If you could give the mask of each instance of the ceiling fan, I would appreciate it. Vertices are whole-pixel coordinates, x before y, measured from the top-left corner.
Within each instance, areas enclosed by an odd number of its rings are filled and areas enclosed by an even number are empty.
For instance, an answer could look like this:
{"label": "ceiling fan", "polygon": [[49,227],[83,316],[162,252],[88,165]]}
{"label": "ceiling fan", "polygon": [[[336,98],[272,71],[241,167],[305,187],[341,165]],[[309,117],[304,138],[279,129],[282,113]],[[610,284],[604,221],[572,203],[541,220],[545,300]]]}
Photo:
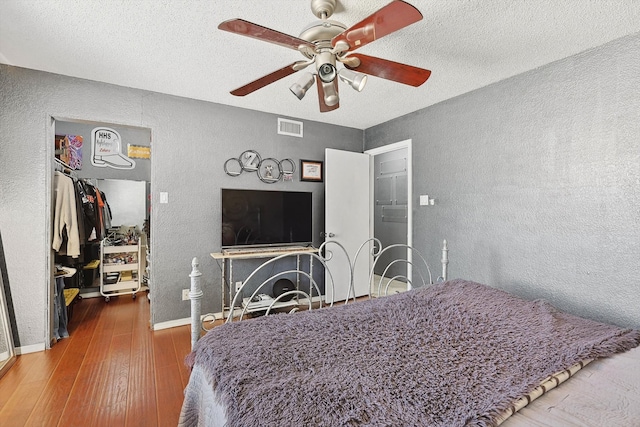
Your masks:
{"label": "ceiling fan", "polygon": [[[360,22],[348,28],[342,23],[328,19],[335,10],[337,0],[311,0],[311,9],[320,20],[312,23],[304,28],[299,37],[294,37],[266,27],[240,19],[233,19],[221,23],[218,28],[222,30],[268,42],[299,51],[306,59],[297,61],[234,90],[230,93],[237,96],[244,96],[314,64],[316,73],[306,72],[290,89],[299,99],[303,98],[309,88],[316,82],[318,92],[320,111],[325,113],[339,108],[338,79],[360,92],[366,84],[367,74],[416,87],[421,86],[429,77],[432,71],[412,66],[362,54],[353,53],[356,49],[416,22],[422,19],[422,14],[413,6],[401,0],[394,0]],[[344,68],[337,70],[336,63],[342,63]]]}

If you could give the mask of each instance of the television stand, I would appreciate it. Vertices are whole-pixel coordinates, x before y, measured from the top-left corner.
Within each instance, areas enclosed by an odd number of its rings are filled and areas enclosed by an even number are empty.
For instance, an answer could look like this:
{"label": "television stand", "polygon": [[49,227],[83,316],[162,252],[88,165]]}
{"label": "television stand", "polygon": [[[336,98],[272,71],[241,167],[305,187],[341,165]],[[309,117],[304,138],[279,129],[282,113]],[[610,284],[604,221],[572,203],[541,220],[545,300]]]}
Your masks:
{"label": "television stand", "polygon": [[[288,246],[276,247],[271,246],[267,247],[239,248],[225,249],[219,254],[215,254],[216,255],[220,255],[219,260],[225,257],[232,258],[259,258],[262,254],[267,257],[281,254],[299,252],[314,252],[318,250],[308,246]],[[211,253],[215,260],[216,257]]]}
{"label": "television stand", "polygon": [[[271,258],[283,255],[296,255],[297,270],[300,270],[300,255],[317,252],[318,249],[311,246],[285,246],[277,247],[250,248],[226,249],[220,252],[210,254],[213,259],[223,261],[221,266],[222,272],[221,289],[222,309],[221,311],[223,320],[229,315],[233,315],[233,309],[230,305],[234,298],[236,293],[233,276],[233,261],[238,260],[242,260],[266,258]],[[313,271],[313,257],[310,257],[309,268],[309,274],[312,275]],[[298,275],[296,282],[296,289],[299,289],[300,279]],[[225,304],[225,296],[228,291],[229,305]]]}

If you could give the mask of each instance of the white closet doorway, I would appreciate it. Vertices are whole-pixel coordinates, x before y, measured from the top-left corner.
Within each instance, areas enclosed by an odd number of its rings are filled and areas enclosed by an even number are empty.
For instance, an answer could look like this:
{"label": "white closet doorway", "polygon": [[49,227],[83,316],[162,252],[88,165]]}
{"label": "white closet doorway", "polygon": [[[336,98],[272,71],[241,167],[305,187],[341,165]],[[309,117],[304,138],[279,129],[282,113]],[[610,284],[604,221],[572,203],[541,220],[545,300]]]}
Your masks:
{"label": "white closet doorway", "polygon": [[[394,244],[401,244],[412,246],[412,141],[411,139],[364,151],[371,156],[371,164],[370,186],[372,190],[371,211],[372,234],[375,238],[379,239],[384,247]],[[409,289],[412,276],[411,264],[401,265],[393,266],[394,270],[386,272],[388,277],[405,276],[409,279],[405,289]],[[413,256],[408,249],[405,258],[404,249],[397,248],[395,253],[391,251],[382,255],[390,260],[395,259],[407,259],[410,263]],[[381,260],[378,264],[385,267],[388,263]],[[382,270],[375,273],[382,274]]]}
{"label": "white closet doorway", "polygon": [[[65,328],[68,318],[64,312],[61,292],[72,290],[82,297],[101,297],[104,291],[109,292],[102,286],[105,278],[100,267],[102,263],[101,244],[108,238],[126,232],[130,241],[140,241],[146,253],[136,254],[136,264],[144,267],[131,273],[141,290],[146,290],[150,271],[146,263],[150,232],[151,156],[151,129],[103,122],[52,117],[49,141],[52,153],[50,226],[50,283],[47,290],[48,302],[46,309],[49,335],[47,341],[50,345],[61,337],[69,336]],[[69,231],[74,222],[60,221],[56,201],[60,193],[65,195],[58,200],[65,200],[65,213],[75,213],[77,229]],[[62,277],[55,275],[60,271],[68,272],[61,284]],[[74,201],[69,203],[70,193],[74,193]],[[140,292],[133,288],[129,294]]]}

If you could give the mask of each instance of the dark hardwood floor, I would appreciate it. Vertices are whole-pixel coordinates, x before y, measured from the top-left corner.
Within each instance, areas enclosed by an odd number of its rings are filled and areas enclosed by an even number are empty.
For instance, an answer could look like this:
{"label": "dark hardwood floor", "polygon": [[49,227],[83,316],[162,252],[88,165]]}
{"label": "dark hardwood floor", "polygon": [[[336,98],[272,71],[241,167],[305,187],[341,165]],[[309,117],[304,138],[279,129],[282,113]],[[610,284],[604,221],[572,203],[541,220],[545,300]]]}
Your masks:
{"label": "dark hardwood floor", "polygon": [[129,296],[112,297],[108,304],[101,298],[83,299],[76,304],[69,326],[70,337],[60,341],[47,351],[18,356],[16,363],[0,381],[0,426],[93,426],[176,426],[189,373],[183,362],[190,349],[190,327],[186,326],[151,332],[149,325],[150,309],[146,294],[142,293],[134,300]]}

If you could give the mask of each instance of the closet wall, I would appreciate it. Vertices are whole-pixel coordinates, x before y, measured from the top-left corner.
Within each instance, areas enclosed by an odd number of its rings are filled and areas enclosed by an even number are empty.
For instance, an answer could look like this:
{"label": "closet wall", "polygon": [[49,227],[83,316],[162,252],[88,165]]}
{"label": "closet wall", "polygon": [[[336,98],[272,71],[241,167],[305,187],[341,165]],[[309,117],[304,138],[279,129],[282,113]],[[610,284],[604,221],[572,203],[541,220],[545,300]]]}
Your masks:
{"label": "closet wall", "polygon": [[130,226],[135,226],[142,232],[145,220],[149,217],[148,189],[149,185],[144,181],[138,181],[118,179],[97,179],[97,185],[99,189],[108,195],[108,200],[111,210],[112,224],[115,226],[123,225]]}
{"label": "closet wall", "polygon": [[56,135],[81,135],[83,138],[82,158],[83,156],[82,169],[76,171],[79,178],[105,179],[122,179],[149,182],[151,177],[151,169],[150,160],[146,159],[135,159],[135,168],[128,170],[94,166],[91,162],[91,131],[98,126],[106,126],[113,129],[119,133],[122,139],[122,144],[121,151],[126,154],[128,144],[147,147],[151,145],[151,130],[147,128],[117,125],[106,123],[86,122],[66,120],[63,118],[56,118],[55,123],[55,131]]}

